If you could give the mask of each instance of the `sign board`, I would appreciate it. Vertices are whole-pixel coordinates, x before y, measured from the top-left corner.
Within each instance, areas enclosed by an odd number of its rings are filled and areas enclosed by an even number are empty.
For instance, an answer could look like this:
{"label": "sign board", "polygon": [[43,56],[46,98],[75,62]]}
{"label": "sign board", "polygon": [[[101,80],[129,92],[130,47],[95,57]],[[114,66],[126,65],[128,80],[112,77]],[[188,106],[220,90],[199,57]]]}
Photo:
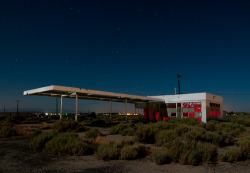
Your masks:
{"label": "sign board", "polygon": [[193,108],[194,107],[202,107],[201,102],[186,102],[182,103],[183,105],[182,106],[186,108],[189,107]]}

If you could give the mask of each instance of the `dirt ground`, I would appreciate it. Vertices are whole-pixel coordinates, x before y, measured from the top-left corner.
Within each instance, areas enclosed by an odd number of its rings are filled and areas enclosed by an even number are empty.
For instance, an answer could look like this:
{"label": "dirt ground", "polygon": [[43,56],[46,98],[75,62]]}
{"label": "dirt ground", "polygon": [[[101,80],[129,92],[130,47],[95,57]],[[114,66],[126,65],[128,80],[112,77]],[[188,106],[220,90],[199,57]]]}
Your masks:
{"label": "dirt ground", "polygon": [[34,152],[29,146],[29,139],[10,139],[6,140],[0,140],[0,172],[67,172],[82,172],[86,173],[93,172],[107,172],[111,173],[113,172],[118,173],[137,172],[167,172],[174,173],[178,172],[187,173],[191,172],[193,173],[208,172],[233,173],[237,172],[244,173],[249,172],[250,168],[250,161],[239,162],[235,163],[228,163],[220,162],[216,164],[211,164],[200,166],[193,166],[177,164],[173,163],[165,165],[159,166],[154,163],[151,156],[146,156],[148,157],[142,159],[130,161],[125,161],[121,160],[115,161],[101,161],[96,159],[94,155],[86,156],[77,156],[58,157],[41,153]]}

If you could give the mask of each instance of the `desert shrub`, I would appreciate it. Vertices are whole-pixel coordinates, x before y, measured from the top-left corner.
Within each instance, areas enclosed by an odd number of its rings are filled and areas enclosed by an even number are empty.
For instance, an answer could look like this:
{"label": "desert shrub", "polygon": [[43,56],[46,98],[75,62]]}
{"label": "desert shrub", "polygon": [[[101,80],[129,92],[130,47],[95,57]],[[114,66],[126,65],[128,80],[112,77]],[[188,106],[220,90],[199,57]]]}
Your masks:
{"label": "desert shrub", "polygon": [[0,136],[1,138],[5,138],[13,136],[16,134],[16,131],[13,125],[8,123],[2,123],[1,126],[2,126],[0,130]]}
{"label": "desert shrub", "polygon": [[126,129],[123,130],[123,132],[122,130],[120,134],[124,136],[129,136],[134,134],[135,130],[131,127]]}
{"label": "desert shrub", "polygon": [[190,129],[190,127],[188,127],[185,125],[179,125],[179,126],[175,128],[175,130],[178,136],[181,136],[188,132]]}
{"label": "desert shrub", "polygon": [[243,160],[248,159],[250,159],[250,136],[247,136],[242,138],[238,141],[238,145],[240,149],[240,153],[242,154],[242,158]]}
{"label": "desert shrub", "polygon": [[130,146],[135,144],[136,142],[134,139],[134,138],[130,139],[127,139],[116,142],[117,148],[122,149],[122,148]]}
{"label": "desert shrub", "polygon": [[134,125],[131,123],[121,123],[117,125],[111,127],[111,133],[114,134],[120,134],[124,136],[129,135],[133,135],[135,131],[134,129]]}
{"label": "desert shrub", "polygon": [[234,138],[234,132],[232,135],[232,132],[223,131],[218,133],[219,137],[219,142],[218,142],[220,147],[226,146],[233,145],[235,141]]}
{"label": "desert shrub", "polygon": [[233,123],[237,123],[242,125],[247,126],[249,127],[250,125],[250,119],[248,118],[246,117],[248,116],[242,115],[226,115],[225,117],[224,115],[224,120],[226,120]]}
{"label": "desert shrub", "polygon": [[153,156],[153,161],[158,165],[167,164],[171,162],[171,157],[168,150],[164,150],[166,151],[159,151],[154,153]]}
{"label": "desert shrub", "polygon": [[119,159],[120,155],[120,149],[117,145],[117,144],[113,142],[109,142],[111,143],[101,145],[97,150],[97,152],[95,154],[96,158],[99,159],[107,161],[108,160],[114,160]]}
{"label": "desert shrub", "polygon": [[31,140],[30,145],[35,151],[42,151],[45,146],[46,143],[53,138],[56,134],[54,133],[41,133],[41,134],[35,137]]}
{"label": "desert shrub", "polygon": [[63,132],[69,132],[84,131],[84,129],[79,122],[78,122],[74,120],[58,120],[60,121],[56,121],[54,124],[54,127],[55,131],[60,132],[58,133]]}
{"label": "desert shrub", "polygon": [[207,133],[203,130],[199,129],[192,129],[194,128],[191,129],[183,135],[185,136],[185,137],[189,139],[197,141],[202,141],[205,137],[205,133]]}
{"label": "desert shrub", "polygon": [[244,126],[236,123],[226,122],[222,122],[220,123],[219,123],[216,130],[220,132],[229,132],[234,136],[238,135],[241,132],[245,131],[245,130]]}
{"label": "desert shrub", "polygon": [[158,132],[155,137],[156,143],[158,145],[163,145],[168,142],[171,141],[172,141],[178,137],[175,131],[173,130],[165,130]]}
{"label": "desert shrub", "polygon": [[0,122],[1,126],[5,123],[11,124],[12,123],[11,118],[10,116],[4,116]]}
{"label": "desert shrub", "polygon": [[209,131],[213,131],[212,132],[217,130],[217,126],[218,126],[220,122],[215,120],[212,120],[208,121],[205,125],[205,129]]}
{"label": "desert shrub", "polygon": [[54,154],[59,156],[68,155],[75,155],[77,156],[91,154],[93,153],[93,149],[89,147],[87,143],[83,142],[77,135],[68,133],[63,133],[65,134],[59,134],[55,136],[45,144],[45,146],[44,151],[50,154]]}
{"label": "desert shrub", "polygon": [[37,129],[32,132],[33,134],[33,136],[37,136],[41,134],[41,130]]}
{"label": "desert shrub", "polygon": [[[94,120],[94,118],[90,117],[85,118],[83,121],[85,124],[91,124]],[[80,122],[81,122],[83,118],[82,118]]]}
{"label": "desert shrub", "polygon": [[221,161],[228,162],[233,162],[238,161],[242,159],[242,155],[239,148],[237,147],[232,148],[229,152],[226,152],[220,155],[219,157]]}
{"label": "desert shrub", "polygon": [[136,141],[137,139],[139,142],[148,143],[154,143],[155,141],[155,134],[151,128],[150,126],[143,126],[143,127],[137,130],[135,134]]}
{"label": "desert shrub", "polygon": [[194,126],[200,124],[200,123],[196,118],[192,117],[187,117],[189,118],[184,118],[180,120],[180,123],[189,125]]}
{"label": "desert shrub", "polygon": [[179,138],[175,138],[174,140],[168,141],[168,142],[164,144],[164,146],[168,151],[168,155],[172,158],[170,159],[174,162],[179,162],[180,157],[183,151],[184,145],[180,140]]}
{"label": "desert shrub", "polygon": [[91,122],[91,126],[98,127],[106,127],[107,125],[106,121],[105,121],[101,119],[95,119]]}
{"label": "desert shrub", "polygon": [[91,129],[90,131],[86,132],[85,137],[87,138],[96,139],[96,137],[100,135],[100,133],[98,129]]}
{"label": "desert shrub", "polygon": [[204,141],[211,143],[215,145],[221,144],[220,143],[221,137],[218,133],[214,132],[206,131],[208,132],[206,132],[204,137],[205,137]]}
{"label": "desert shrub", "polygon": [[156,133],[163,130],[172,130],[176,128],[177,126],[177,124],[175,123],[171,123],[163,121],[159,121],[156,123],[151,123],[150,125],[153,131]]}
{"label": "desert shrub", "polygon": [[216,161],[218,153],[217,151],[217,147],[212,144],[207,143],[203,143],[194,141],[188,141],[184,146],[183,152],[180,158],[180,163],[185,164],[189,164],[194,166],[199,165],[202,163],[211,162],[212,162]]}
{"label": "desert shrub", "polygon": [[184,164],[185,165],[189,165],[196,166],[201,164],[202,162],[202,154],[200,150],[191,150],[186,152],[182,155],[181,155],[180,159],[180,163]]}
{"label": "desert shrub", "polygon": [[202,145],[202,159],[203,163],[209,162],[213,162],[217,161],[217,157],[218,153],[217,148],[215,145],[209,143],[200,144]]}
{"label": "desert shrub", "polygon": [[145,147],[141,145],[135,144],[134,145],[125,147],[121,149],[120,159],[129,160],[135,159],[137,158],[141,158],[145,156],[146,156],[147,152]]}

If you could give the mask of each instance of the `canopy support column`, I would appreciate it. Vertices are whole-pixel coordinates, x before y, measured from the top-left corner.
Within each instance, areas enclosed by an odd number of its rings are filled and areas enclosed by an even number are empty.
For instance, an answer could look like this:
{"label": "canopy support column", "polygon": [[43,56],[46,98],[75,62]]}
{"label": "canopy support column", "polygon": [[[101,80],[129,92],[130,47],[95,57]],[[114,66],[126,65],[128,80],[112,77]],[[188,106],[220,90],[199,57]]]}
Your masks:
{"label": "canopy support column", "polygon": [[127,98],[126,100],[126,123],[127,121]]}
{"label": "canopy support column", "polygon": [[78,117],[78,95],[76,93],[76,108],[75,121],[77,121]]}
{"label": "canopy support column", "polygon": [[112,122],[112,100],[110,100],[110,122]]}
{"label": "canopy support column", "polygon": [[61,104],[60,115],[60,119],[62,119],[62,115],[63,103],[63,95],[61,95]]}
{"label": "canopy support column", "polygon": [[134,104],[135,111],[134,113],[136,116],[136,104]]}

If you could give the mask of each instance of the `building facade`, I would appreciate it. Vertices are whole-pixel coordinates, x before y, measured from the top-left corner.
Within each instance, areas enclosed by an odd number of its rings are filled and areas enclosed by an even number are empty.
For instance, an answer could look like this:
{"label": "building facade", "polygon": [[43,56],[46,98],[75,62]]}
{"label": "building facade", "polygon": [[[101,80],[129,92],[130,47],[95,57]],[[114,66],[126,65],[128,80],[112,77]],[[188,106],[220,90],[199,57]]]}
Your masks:
{"label": "building facade", "polygon": [[182,118],[190,117],[194,117],[199,121],[206,122],[211,119],[222,119],[223,117],[223,97],[207,93],[195,93],[191,94],[183,94],[171,95],[153,96],[149,96],[153,98],[163,99],[165,102],[165,104],[162,104],[148,105],[148,107],[144,109],[144,113],[145,119],[146,119],[153,120],[151,119],[160,120],[164,120],[169,119],[173,117]]}

